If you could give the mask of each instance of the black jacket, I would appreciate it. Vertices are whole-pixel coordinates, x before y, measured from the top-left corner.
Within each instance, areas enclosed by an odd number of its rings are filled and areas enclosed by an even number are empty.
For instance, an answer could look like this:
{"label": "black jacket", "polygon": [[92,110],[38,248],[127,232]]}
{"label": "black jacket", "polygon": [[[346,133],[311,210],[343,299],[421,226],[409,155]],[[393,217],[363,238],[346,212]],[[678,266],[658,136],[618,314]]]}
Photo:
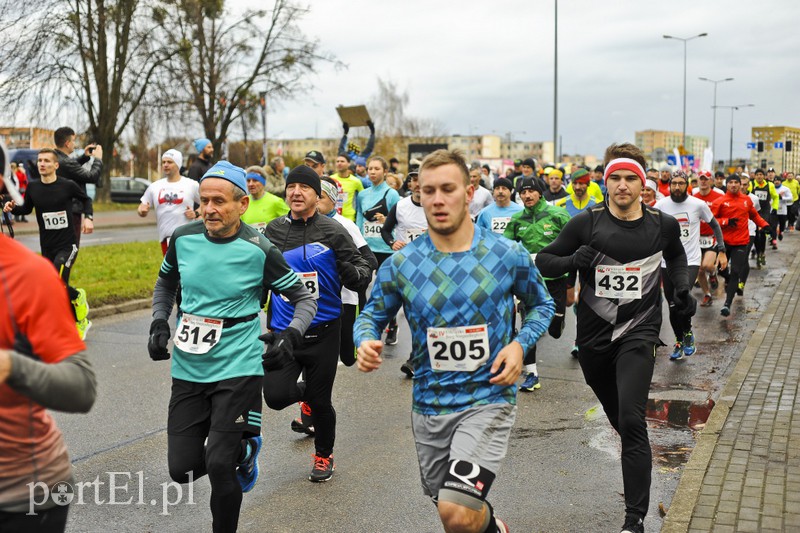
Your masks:
{"label": "black jacket", "polygon": [[[56,176],[76,182],[81,190],[86,194],[86,184],[93,184],[97,185],[101,179],[103,165],[102,161],[95,158],[89,171],[82,166],[91,159],[88,155],[83,155],[78,158],[74,159],[60,150],[56,149],[59,167],[56,171]],[[83,213],[83,203],[77,200],[73,200],[72,213]]]}

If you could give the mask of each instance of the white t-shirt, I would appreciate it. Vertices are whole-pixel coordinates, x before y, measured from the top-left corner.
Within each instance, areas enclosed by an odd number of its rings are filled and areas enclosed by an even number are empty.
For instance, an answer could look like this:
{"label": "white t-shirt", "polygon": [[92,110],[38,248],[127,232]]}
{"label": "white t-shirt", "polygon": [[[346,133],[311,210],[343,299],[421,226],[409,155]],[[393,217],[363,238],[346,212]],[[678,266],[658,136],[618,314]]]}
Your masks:
{"label": "white t-shirt", "polygon": [[[368,244],[355,223],[337,212],[333,217],[333,219],[341,224],[347,231],[353,240],[356,248],[360,249]],[[358,294],[354,291],[342,286],[341,297],[343,304],[356,305],[358,304]],[[343,334],[352,334],[352,332],[343,332]]]}
{"label": "white t-shirt", "polygon": [[[699,243],[700,229],[700,220],[708,223],[714,218],[706,202],[692,196],[687,196],[685,201],[678,203],[674,202],[671,197],[666,197],[656,202],[654,207],[676,218],[680,226],[680,237],[687,256],[687,265],[701,265],[701,252]],[[666,262],[662,260],[662,268]]]}
{"label": "white t-shirt", "polygon": [[[750,238],[756,235],[757,226],[755,222],[748,217],[748,229]],[[753,193],[749,193],[748,196],[751,200],[754,206],[759,206],[759,198]]]}
{"label": "white t-shirt", "polygon": [[397,224],[394,229],[394,233],[395,239],[407,243],[411,242],[418,237],[428,229],[428,223],[422,206],[414,204],[410,196],[401,199],[396,206],[396,214]]}
{"label": "white t-shirt", "polygon": [[776,187],[776,191],[780,197],[779,206],[777,211],[777,215],[788,215],[788,207],[793,203],[793,199],[791,191],[786,187],[782,183],[780,187]]}
{"label": "white t-shirt", "polygon": [[483,187],[480,186],[476,187],[472,202],[470,203],[469,207],[470,215],[474,221],[483,208],[494,203],[492,193]]}
{"label": "white t-shirt", "polygon": [[185,216],[186,206],[192,207],[200,203],[198,182],[182,176],[177,182],[169,182],[165,177],[151,184],[140,199],[141,203],[148,203],[155,212],[159,237],[161,241],[171,237],[176,228],[191,221]]}

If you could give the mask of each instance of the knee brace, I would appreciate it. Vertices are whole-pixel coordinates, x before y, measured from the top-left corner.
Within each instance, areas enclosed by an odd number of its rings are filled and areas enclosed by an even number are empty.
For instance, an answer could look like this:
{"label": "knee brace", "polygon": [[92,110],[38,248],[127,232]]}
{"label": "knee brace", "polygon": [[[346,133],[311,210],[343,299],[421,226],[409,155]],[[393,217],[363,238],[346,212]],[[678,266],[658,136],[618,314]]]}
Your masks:
{"label": "knee brace", "polygon": [[478,511],[482,510],[487,495],[496,476],[494,473],[473,462],[459,460],[452,460],[439,491],[438,501],[448,501]]}

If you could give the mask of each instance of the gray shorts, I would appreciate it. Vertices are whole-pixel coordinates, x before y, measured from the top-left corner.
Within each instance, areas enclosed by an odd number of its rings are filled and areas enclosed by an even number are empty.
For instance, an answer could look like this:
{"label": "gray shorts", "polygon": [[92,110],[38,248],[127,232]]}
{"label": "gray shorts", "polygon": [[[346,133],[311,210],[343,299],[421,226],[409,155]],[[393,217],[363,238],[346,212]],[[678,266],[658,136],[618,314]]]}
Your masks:
{"label": "gray shorts", "polygon": [[516,406],[505,403],[476,406],[460,412],[443,415],[425,415],[412,412],[412,430],[414,435],[420,469],[421,481],[424,493],[430,497],[437,498],[451,460],[461,460],[475,463],[496,475],[507,452],[508,442],[516,414]]}

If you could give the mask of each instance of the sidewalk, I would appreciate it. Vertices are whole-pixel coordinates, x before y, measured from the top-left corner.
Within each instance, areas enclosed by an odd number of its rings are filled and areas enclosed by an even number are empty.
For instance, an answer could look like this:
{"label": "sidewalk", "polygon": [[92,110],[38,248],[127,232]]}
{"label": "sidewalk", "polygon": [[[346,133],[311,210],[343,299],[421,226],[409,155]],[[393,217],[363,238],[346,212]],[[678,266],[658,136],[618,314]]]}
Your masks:
{"label": "sidewalk", "polygon": [[725,386],[685,467],[662,528],[662,533],[705,532],[765,532],[800,531],[800,390],[800,344],[796,319],[800,313],[800,253],[792,263]]}
{"label": "sidewalk", "polygon": [[[135,209],[131,210],[126,210],[99,212],[94,214],[94,222],[95,230],[133,226],[156,225],[156,220],[153,212],[146,217],[139,217]],[[36,221],[35,214],[26,216],[28,223],[15,223],[13,227],[16,234],[22,235],[38,233],[38,226]]]}

